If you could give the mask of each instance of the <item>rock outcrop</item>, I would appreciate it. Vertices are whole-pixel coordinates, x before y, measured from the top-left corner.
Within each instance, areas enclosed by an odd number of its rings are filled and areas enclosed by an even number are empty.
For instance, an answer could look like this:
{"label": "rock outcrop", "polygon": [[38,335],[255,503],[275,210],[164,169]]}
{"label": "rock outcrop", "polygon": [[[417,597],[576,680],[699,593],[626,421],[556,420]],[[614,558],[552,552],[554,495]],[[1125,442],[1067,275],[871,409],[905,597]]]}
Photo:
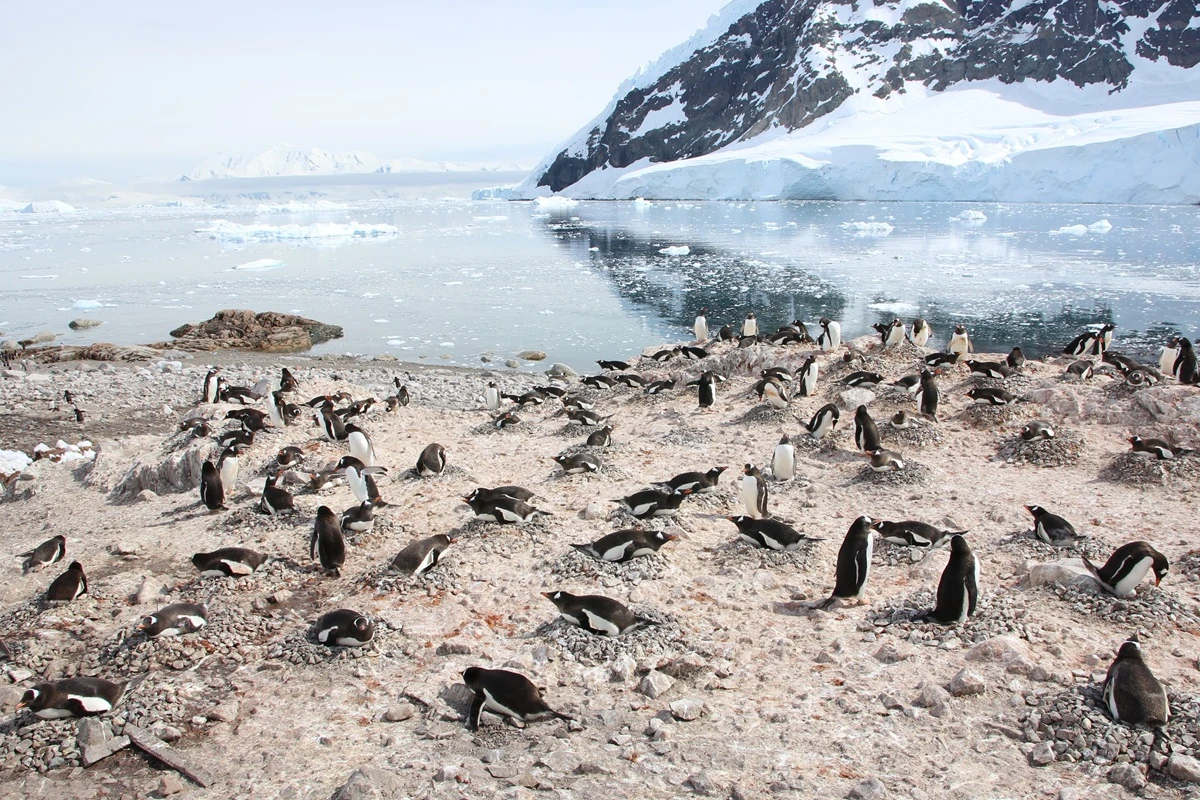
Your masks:
{"label": "rock outcrop", "polygon": [[267,352],[293,352],[307,350],[316,345],[343,336],[343,330],[340,326],[330,325],[295,315],[276,312],[255,312],[248,310],[227,309],[218,312],[209,320],[195,325],[185,324],[169,333],[177,341],[161,344],[162,349],[173,348],[188,351],[209,351],[229,349],[249,349]]}

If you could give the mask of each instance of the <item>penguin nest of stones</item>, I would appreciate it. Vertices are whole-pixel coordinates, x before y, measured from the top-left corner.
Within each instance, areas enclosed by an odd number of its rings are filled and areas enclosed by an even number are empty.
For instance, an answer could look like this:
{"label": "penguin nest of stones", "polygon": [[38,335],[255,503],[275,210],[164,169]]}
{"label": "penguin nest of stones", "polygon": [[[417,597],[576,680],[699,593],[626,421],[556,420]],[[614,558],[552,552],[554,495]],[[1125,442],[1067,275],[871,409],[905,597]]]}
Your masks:
{"label": "penguin nest of stones", "polygon": [[1025,621],[1025,605],[1023,598],[1003,586],[980,592],[976,613],[962,624],[946,625],[931,621],[917,619],[934,607],[936,600],[935,589],[929,588],[918,590],[901,601],[887,604],[877,611],[869,612],[866,620],[877,637],[888,635],[904,640],[912,644],[943,649],[955,649],[976,644],[998,636],[1013,635],[1026,639],[1030,634],[1039,635],[1041,630]]}
{"label": "penguin nest of stones", "polygon": [[597,559],[571,548],[559,558],[548,561],[545,565],[559,582],[613,578],[634,586],[645,580],[653,580],[661,577],[667,570],[668,564],[661,554],[656,553],[631,559],[626,562],[613,562]]}
{"label": "penguin nest of stones", "polygon": [[707,445],[711,440],[711,434],[685,425],[674,426],[668,433],[661,437],[660,441],[667,445],[684,446],[691,446],[699,444]]}
{"label": "penguin nest of stones", "polygon": [[782,571],[780,575],[773,577],[776,582],[785,581],[788,573],[811,571],[815,566],[820,567],[826,563],[817,558],[820,542],[814,541],[806,541],[795,551],[779,551],[768,548],[757,547],[743,540],[736,540],[713,550],[712,564],[724,574],[744,578],[746,582],[770,583],[771,578],[762,580],[752,575],[740,577],[739,572],[744,569],[753,570]]}
{"label": "penguin nest of stones", "polygon": [[[1075,542],[1068,546],[1053,546],[1039,539],[1028,527],[1001,537],[993,546],[994,551],[1012,554],[1022,563],[1026,561],[1050,562],[1065,558],[1075,558],[1082,554],[1093,560],[1106,561],[1108,556],[1117,546],[1111,542],[1093,537]],[[1172,570],[1176,566],[1172,562]]]}
{"label": "penguin nest of stones", "polygon": [[933,474],[930,468],[905,456],[903,469],[889,472],[876,472],[868,465],[861,468],[852,479],[850,483],[889,488],[911,486],[925,484],[930,480]]}
{"label": "penguin nest of stones", "polygon": [[1072,465],[1078,461],[1083,449],[1084,442],[1082,436],[1073,430],[1057,428],[1053,439],[1026,441],[1018,435],[1003,441],[998,450],[999,457],[1010,463],[1028,464],[1041,467],[1056,467]]}
{"label": "penguin nest of stones", "polygon": [[976,404],[969,405],[958,415],[958,419],[973,427],[981,429],[993,428],[1013,421],[1020,412],[1020,402],[1013,405],[999,406]]}
{"label": "penguin nest of stones", "polygon": [[728,424],[735,426],[742,425],[787,426],[795,427],[801,423],[800,419],[789,409],[778,409],[764,403],[752,407],[735,420]]}
{"label": "penguin nest of stones", "polygon": [[1155,587],[1152,581],[1145,581],[1136,588],[1136,595],[1128,598],[1116,597],[1100,591],[1094,583],[1077,586],[1063,586],[1055,583],[1049,587],[1059,599],[1070,604],[1073,610],[1087,617],[1098,617],[1128,627],[1136,626],[1146,630],[1153,630],[1164,627],[1190,631],[1200,627],[1200,618],[1194,605],[1182,602],[1171,592],[1163,587]]}
{"label": "penguin nest of stones", "polygon": [[1193,486],[1200,480],[1200,459],[1190,456],[1161,460],[1152,455],[1127,452],[1118,456],[1100,471],[1099,477],[1103,480],[1137,486],[1154,485],[1165,485],[1176,482]]}
{"label": "penguin nest of stones", "polygon": [[[879,421],[879,427],[884,443],[899,445],[902,450],[909,447],[924,447],[939,443],[942,439],[941,434],[937,426],[926,420],[918,418],[911,418],[908,428],[896,428],[887,420]],[[911,396],[909,396],[909,405],[911,405]]]}
{"label": "penguin nest of stones", "polygon": [[291,632],[281,641],[274,643],[267,652],[267,658],[285,661],[299,666],[323,664],[361,659],[391,648],[395,645],[391,640],[395,634],[386,622],[376,619],[374,633],[371,641],[356,647],[332,647],[316,642],[317,629],[315,623]]}
{"label": "penguin nest of stones", "polygon": [[585,665],[613,664],[619,657],[628,656],[638,660],[652,656],[666,656],[670,658],[690,649],[685,634],[674,618],[653,608],[634,604],[628,608],[637,615],[657,624],[644,625],[619,637],[597,635],[570,624],[556,614],[554,619],[541,624],[534,633],[564,653],[569,653]]}
{"label": "penguin nest of stones", "polygon": [[[450,553],[446,553],[437,563],[420,575],[416,576],[392,570],[386,565],[363,576],[359,581],[358,586],[380,593],[385,593],[399,599],[403,599],[413,594],[433,596],[461,589],[460,576]],[[397,552],[402,545],[397,543]]]}
{"label": "penguin nest of stones", "polygon": [[1012,719],[1001,719],[1003,724],[1021,731],[1024,742],[1061,742],[1067,746],[1061,753],[1051,748],[1049,759],[1109,770],[1115,761],[1146,766],[1150,772],[1162,774],[1171,755],[1200,757],[1200,699],[1166,689],[1172,716],[1167,725],[1151,736],[1146,735],[1148,729],[1113,722],[1104,705],[1102,682],[1093,682],[1090,677],[1076,678],[1076,684],[1057,693],[1045,694],[1032,685],[1026,691],[1026,700],[1036,699],[1037,706],[1021,708]]}

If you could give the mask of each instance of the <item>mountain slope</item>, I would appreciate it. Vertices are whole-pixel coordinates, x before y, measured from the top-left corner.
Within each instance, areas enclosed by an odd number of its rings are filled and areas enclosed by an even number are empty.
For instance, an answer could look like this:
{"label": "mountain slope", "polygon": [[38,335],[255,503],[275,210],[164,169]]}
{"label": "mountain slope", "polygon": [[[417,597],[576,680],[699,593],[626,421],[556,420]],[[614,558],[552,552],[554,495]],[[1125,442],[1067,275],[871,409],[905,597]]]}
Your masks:
{"label": "mountain slope", "polygon": [[[521,188],[526,195],[563,191],[575,196],[622,197],[648,192],[667,197],[710,197],[713,191],[687,185],[704,169],[724,169],[721,197],[808,196],[871,199],[883,187],[868,174],[872,165],[887,174],[896,163],[941,165],[932,176],[949,194],[931,199],[1005,199],[1004,181],[992,174],[984,197],[969,178],[972,169],[1011,175],[1010,184],[1031,177],[1016,163],[1028,152],[1068,146],[1073,135],[1084,133],[1087,146],[1178,130],[1182,143],[1173,148],[1166,133],[1152,157],[1180,155],[1185,165],[1200,157],[1183,149],[1200,121],[1200,81],[1187,70],[1200,62],[1200,8],[1183,0],[914,0],[769,0],[733,3],[702,32],[623,86],[604,113],[546,159]],[[1186,202],[1200,187],[1168,180],[1163,202]],[[1099,199],[1155,195],[1154,188],[1113,185]],[[781,180],[787,171],[823,170],[822,179]],[[1110,135],[1096,134],[1113,112],[1123,116]],[[756,190],[749,171],[785,195]],[[1070,199],[1090,199],[1082,187],[1063,187]],[[842,128],[852,131],[857,153],[846,152]],[[672,165],[693,175],[664,182]],[[944,151],[972,151],[949,166]],[[906,130],[906,142],[896,141],[897,125]],[[937,113],[922,112],[923,103],[934,103]],[[970,115],[980,115],[987,121],[977,127]],[[941,101],[962,97],[962,107]],[[860,186],[845,187],[852,173]],[[1153,110],[1172,102],[1168,114]],[[730,164],[741,162],[741,176]]]}

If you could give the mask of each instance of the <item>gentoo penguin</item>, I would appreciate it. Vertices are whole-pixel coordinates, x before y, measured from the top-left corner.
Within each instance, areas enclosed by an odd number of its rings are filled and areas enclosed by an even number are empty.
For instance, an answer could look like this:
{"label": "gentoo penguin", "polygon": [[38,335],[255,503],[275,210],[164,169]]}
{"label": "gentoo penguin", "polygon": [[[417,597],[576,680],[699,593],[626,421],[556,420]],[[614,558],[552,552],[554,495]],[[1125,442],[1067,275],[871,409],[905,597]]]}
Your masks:
{"label": "gentoo penguin", "polygon": [[956,325],[947,346],[947,353],[958,356],[962,356],[972,351],[968,333],[965,325]]}
{"label": "gentoo penguin", "polygon": [[1062,352],[1066,355],[1079,356],[1088,353],[1092,350],[1097,337],[1096,332],[1088,330],[1080,334],[1070,341],[1064,348]]}
{"label": "gentoo penguin", "polygon": [[890,423],[893,428],[900,429],[909,429],[912,425],[912,417],[905,410],[900,410],[890,418]]}
{"label": "gentoo penguin", "polygon": [[485,391],[485,408],[490,411],[495,411],[500,408],[501,398],[501,393],[497,384],[493,381],[489,381]]}
{"label": "gentoo penguin", "polygon": [[862,454],[870,458],[870,462],[869,466],[872,471],[878,473],[882,473],[900,471],[905,469],[905,463],[901,455],[897,452],[884,449],[878,449]]}
{"label": "gentoo penguin", "polygon": [[202,402],[207,403],[217,403],[219,394],[218,380],[218,368],[213,368],[208,371],[203,383],[202,396]]}
{"label": "gentoo penguin", "polygon": [[795,449],[789,437],[785,434],[781,438],[774,449],[772,456],[771,469],[774,478],[779,481],[791,481],[795,476]]}
{"label": "gentoo penguin", "polygon": [[335,413],[330,406],[322,406],[314,413],[314,418],[321,430],[323,435],[328,441],[335,442],[347,440],[348,436],[343,420]]}
{"label": "gentoo penguin", "polygon": [[807,426],[808,434],[815,440],[821,439],[833,431],[840,417],[840,413],[836,405],[830,403],[819,409],[810,420]]}
{"label": "gentoo penguin", "polygon": [[856,411],[854,423],[854,437],[856,445],[860,450],[869,452],[881,449],[881,437],[877,426],[865,405],[859,405]]}
{"label": "gentoo penguin", "polygon": [[244,427],[221,433],[217,440],[218,445],[223,449],[237,445],[238,446],[248,447],[252,445],[255,436],[255,432]]}
{"label": "gentoo penguin", "polygon": [[46,592],[45,600],[60,602],[73,600],[87,593],[88,587],[84,570],[80,562],[74,561],[69,566],[67,571],[58,576],[50,585]]}
{"label": "gentoo penguin", "polygon": [[958,363],[959,355],[950,353],[935,352],[925,356],[923,360],[927,366],[934,368]]}
{"label": "gentoo penguin", "polygon": [[638,557],[647,556],[657,552],[665,544],[678,538],[662,532],[638,529],[624,529],[608,534],[591,543],[570,545],[575,549],[599,560],[622,563]]}
{"label": "gentoo penguin", "polygon": [[872,523],[872,527],[881,539],[895,545],[919,548],[928,550],[936,546],[951,536],[958,534],[965,534],[967,531],[944,531],[932,525],[917,521],[905,521],[897,522],[880,520]]}
{"label": "gentoo penguin", "polygon": [[602,370],[611,371],[616,371],[620,372],[629,370],[631,365],[627,362],[618,360],[597,360],[596,362]]}
{"label": "gentoo penguin", "polygon": [[1072,545],[1089,537],[1077,533],[1071,523],[1064,518],[1054,514],[1039,506],[1033,505],[1024,506],[1034,518],[1034,533],[1036,537],[1046,544],[1057,546]]}
{"label": "gentoo penguin", "polygon": [[1179,337],[1171,337],[1165,345],[1164,345],[1160,354],[1159,365],[1159,371],[1165,375],[1174,375],[1174,366],[1179,354]]}
{"label": "gentoo penguin", "polygon": [[482,520],[507,524],[528,521],[539,515],[548,516],[549,513],[536,508],[519,498],[501,494],[483,496],[473,493],[463,499],[471,508],[476,517]]}
{"label": "gentoo penguin", "polygon": [[340,576],[340,571],[345,559],[345,543],[339,520],[332,510],[326,506],[319,506],[313,531],[310,538],[310,557],[314,560],[319,560],[322,568],[336,578]]}
{"label": "gentoo penguin", "polygon": [[183,420],[178,427],[182,431],[188,431],[196,438],[205,438],[211,434],[211,427],[208,420],[198,417],[194,417]]}
{"label": "gentoo penguin", "polygon": [[225,419],[235,419],[242,423],[242,427],[257,433],[267,429],[268,414],[256,409],[246,408],[227,411]]}
{"label": "gentoo penguin", "polygon": [[971,373],[976,374],[995,379],[1003,379],[1009,377],[1013,371],[1006,363],[982,361],[971,359],[967,359],[966,363]]}
{"label": "gentoo penguin", "polygon": [[705,349],[701,347],[691,346],[682,346],[680,352],[687,360],[698,361],[703,360],[709,356],[709,352]]}
{"label": "gentoo penguin", "polygon": [[210,511],[228,510],[224,503],[224,491],[221,478],[217,468],[212,462],[206,460],[202,467],[202,474],[200,488],[200,497],[203,503]]}
{"label": "gentoo penguin", "polygon": [[271,425],[276,428],[282,428],[289,424],[286,412],[286,402],[281,391],[273,391],[269,397],[267,403],[267,408]]}
{"label": "gentoo penguin", "polygon": [[207,625],[207,611],[204,605],[189,603],[174,603],[166,606],[152,614],[142,618],[136,628],[152,640],[164,637],[173,637],[195,632]]}
{"label": "gentoo penguin", "polygon": [[659,363],[664,363],[670,360],[679,354],[679,348],[675,347],[658,351],[649,356],[650,359]]}
{"label": "gentoo penguin", "polygon": [[918,347],[925,347],[930,337],[932,332],[931,328],[925,319],[919,318],[913,322],[910,334],[910,341]]}
{"label": "gentoo penguin", "polygon": [[644,388],[649,382],[647,379],[634,373],[621,373],[615,376],[615,380],[619,383],[629,388]]}
{"label": "gentoo penguin", "polygon": [[915,394],[919,387],[921,378],[920,374],[911,374],[900,378],[895,381],[891,382],[890,386],[895,386],[903,389],[908,393]]}
{"label": "gentoo penguin", "polygon": [[763,399],[772,407],[778,409],[786,409],[790,403],[790,397],[784,384],[773,377],[764,379],[763,384]]}
{"label": "gentoo penguin", "polygon": [[279,450],[276,457],[276,462],[281,469],[288,469],[297,466],[302,463],[305,457],[304,451],[299,446],[287,446]]}
{"label": "gentoo penguin", "polygon": [[611,443],[611,435],[614,429],[614,425],[609,425],[590,433],[586,441],[586,445],[593,447],[608,447]]}
{"label": "gentoo penguin", "polygon": [[419,576],[426,572],[437,564],[442,554],[455,540],[444,534],[437,534],[426,538],[410,542],[397,554],[389,565],[389,569],[413,576]]}
{"label": "gentoo penguin", "polygon": [[507,718],[518,727],[523,727],[524,723],[551,716],[567,721],[574,721],[573,717],[551,709],[542,698],[540,691],[529,679],[517,673],[505,670],[470,667],[462,673],[465,684],[476,694],[466,720],[468,729],[475,730],[479,728],[482,712],[487,711]]}
{"label": "gentoo penguin", "polygon": [[1163,440],[1155,438],[1144,438],[1135,435],[1127,439],[1135,453],[1144,453],[1154,455],[1161,460],[1172,459],[1177,456],[1189,454],[1193,450],[1172,446]]}
{"label": "gentoo penguin", "polygon": [[286,393],[291,393],[297,391],[299,387],[299,382],[287,367],[281,367],[280,391]]}
{"label": "gentoo penguin", "polygon": [[732,326],[728,325],[723,325],[718,331],[718,335],[717,337],[719,341],[730,341],[734,338]]}
{"label": "gentoo penguin", "polygon": [[225,448],[218,458],[217,467],[219,471],[222,487],[225,492],[232,493],[236,490],[238,477],[240,469],[239,457],[240,453],[240,446],[236,445]]}
{"label": "gentoo penguin", "polygon": [[410,390],[407,389],[407,384],[399,386],[394,397],[397,403],[401,406],[406,407],[410,405],[411,401],[411,395]]}
{"label": "gentoo penguin", "polygon": [[358,647],[366,645],[373,639],[375,628],[373,621],[368,617],[356,611],[348,609],[339,609],[322,615],[316,625],[316,638],[319,643],[329,646]]}
{"label": "gentoo penguin", "polygon": [[334,468],[345,477],[347,483],[355,497],[360,503],[372,499],[371,494],[368,488],[366,478],[371,475],[378,474],[386,474],[386,468],[378,466],[367,467],[358,459],[352,456],[343,456]]}
{"label": "gentoo penguin", "polygon": [[65,555],[65,535],[57,535],[37,546],[32,550],[20,554],[16,557],[25,559],[23,566],[23,572],[29,572],[60,561]]}
{"label": "gentoo penguin", "polygon": [[1073,362],[1065,369],[1065,375],[1069,377],[1084,381],[1089,380],[1094,374],[1094,368],[1091,361],[1085,359]]}
{"label": "gentoo penguin", "polygon": [[926,369],[921,372],[920,384],[915,394],[918,412],[936,421],[940,397],[940,393],[933,374],[930,370]]}
{"label": "gentoo penguin", "polygon": [[840,382],[847,386],[852,387],[871,388],[877,385],[883,381],[883,376],[877,373],[861,370],[850,373]]}
{"label": "gentoo penguin", "polygon": [[966,396],[972,399],[975,405],[1008,406],[1018,401],[1018,397],[1002,389],[983,387],[975,387],[967,392]]}
{"label": "gentoo penguin", "polygon": [[695,381],[689,382],[688,386],[698,386],[698,401],[700,409],[706,409],[711,408],[715,405],[717,394],[717,380],[715,374],[711,371],[706,371]]}
{"label": "gentoo penguin", "polygon": [[565,410],[581,410],[590,411],[594,410],[597,404],[596,402],[573,394],[569,394],[559,398]]}
{"label": "gentoo penguin", "polygon": [[806,536],[788,525],[773,519],[758,519],[745,515],[725,517],[737,526],[739,533],[739,538],[759,547],[773,550],[790,552],[798,549],[806,542],[823,540]]}
{"label": "gentoo penguin", "polygon": [[340,518],[340,523],[344,531],[349,530],[356,532],[365,532],[373,529],[375,507],[374,503],[368,500],[344,510]]}
{"label": "gentoo penguin", "polygon": [[606,375],[595,375],[593,376],[585,376],[580,379],[581,383],[590,388],[602,390],[608,390],[615,386],[616,380]]}
{"label": "gentoo penguin", "polygon": [[758,337],[758,323],[754,312],[749,312],[744,320],[741,333],[741,337]]}
{"label": "gentoo penguin", "polygon": [[857,600],[862,597],[870,572],[873,549],[873,531],[870,518],[862,515],[852,523],[839,550],[836,565],[836,575],[835,586],[831,595],[817,607],[823,609],[828,608],[837,600]]}
{"label": "gentoo penguin", "polygon": [[288,490],[277,485],[279,473],[271,473],[266,477],[262,494],[260,500],[260,511],[273,516],[288,511],[295,512],[294,498]]}
{"label": "gentoo penguin", "polygon": [[906,331],[903,322],[895,317],[882,334],[884,347],[894,347],[904,341],[906,337]]}
{"label": "gentoo penguin", "polygon": [[467,498],[472,499],[480,499],[487,500],[497,497],[504,496],[529,502],[540,498],[532,491],[523,487],[515,485],[505,485],[492,488],[481,487],[475,488]]}
{"label": "gentoo penguin", "polygon": [[446,450],[441,444],[431,443],[420,453],[415,470],[417,475],[423,477],[430,477],[441,474],[444,470],[446,465]]}
{"label": "gentoo penguin", "polygon": [[675,388],[676,381],[672,379],[670,380],[663,380],[653,381],[647,384],[644,388],[645,395],[655,395],[660,394]]}
{"label": "gentoo penguin", "polygon": [[600,459],[588,453],[577,453],[575,454],[554,456],[553,460],[562,468],[564,474],[572,474],[595,473],[599,472],[601,465]]}
{"label": "gentoo penguin", "polygon": [[576,595],[563,591],[541,593],[556,606],[561,617],[569,623],[593,634],[612,637],[619,637],[645,625],[654,624],[651,620],[637,615],[619,601],[599,595]]}
{"label": "gentoo penguin", "polygon": [[194,554],[191,560],[203,577],[239,577],[251,574],[267,560],[266,556],[245,548],[232,547],[219,549],[211,552]]}
{"label": "gentoo penguin", "polygon": [[690,492],[686,490],[679,492],[664,492],[652,489],[647,489],[612,501],[618,504],[631,515],[638,519],[675,515],[683,500]]}
{"label": "gentoo penguin", "polygon": [[1037,441],[1053,439],[1056,435],[1055,430],[1050,423],[1040,420],[1034,420],[1022,427],[1019,434],[1021,438],[1026,441]]}
{"label": "gentoo penguin", "polygon": [[667,486],[674,492],[679,493],[687,491],[693,494],[712,494],[717,491],[720,477],[727,468],[725,465],[712,468],[706,472],[686,472],[677,475],[661,485]]}
{"label": "gentoo penguin", "polygon": [[935,608],[925,615],[926,619],[946,625],[961,624],[975,613],[978,593],[979,565],[964,536],[955,533],[950,540],[950,554],[948,562],[941,576],[937,591]]}
{"label": "gentoo penguin", "polygon": [[1115,323],[1104,323],[1098,331],[1096,331],[1092,349],[1093,354],[1102,356],[1110,348],[1116,326]]}
{"label": "gentoo penguin", "polygon": [[345,424],[345,430],[347,434],[347,442],[351,455],[361,461],[363,465],[369,467],[375,465],[375,455],[372,442],[366,432],[353,423]]}
{"label": "gentoo penguin", "polygon": [[1015,370],[1019,369],[1024,365],[1026,360],[1022,350],[1019,346],[1014,346],[1006,358],[1006,365]]}
{"label": "gentoo penguin", "polygon": [[521,419],[515,414],[511,412],[506,412],[495,417],[492,421],[492,425],[499,430],[521,424]]}
{"label": "gentoo penguin", "polygon": [[1104,565],[1098,568],[1085,556],[1081,556],[1085,566],[1093,575],[1105,591],[1120,597],[1130,597],[1149,571],[1153,570],[1155,586],[1158,586],[1169,571],[1169,564],[1167,558],[1148,543],[1143,541],[1136,541],[1121,546],[1112,554]]}
{"label": "gentoo penguin", "polygon": [[1171,372],[1181,384],[1194,384],[1200,381],[1200,371],[1198,371],[1197,358],[1192,342],[1188,338],[1180,337],[1178,341],[1178,352]]}
{"label": "gentoo penguin", "polygon": [[809,356],[804,363],[798,374],[799,397],[806,397],[815,396],[817,388],[818,375],[819,369],[815,356]]}
{"label": "gentoo penguin", "polygon": [[604,424],[610,420],[612,416],[604,417],[594,412],[579,408],[568,411],[567,416],[570,421],[581,425],[590,426]]}
{"label": "gentoo penguin", "polygon": [[823,351],[832,351],[838,349],[841,344],[841,328],[838,322],[822,317],[819,321],[822,332],[818,338],[818,344]]}
{"label": "gentoo penguin", "polygon": [[[16,708],[28,708],[40,719],[57,719],[94,716],[109,712],[115,707],[133,681],[125,683],[118,683],[95,677],[76,677],[59,680],[52,683],[38,683],[26,691]],[[145,676],[133,679],[139,683]]]}
{"label": "gentoo penguin", "polygon": [[701,308],[696,316],[693,327],[694,340],[698,342],[706,342],[708,338],[707,308]]}
{"label": "gentoo penguin", "polygon": [[751,464],[746,464],[744,468],[741,483],[741,496],[747,515],[756,519],[769,517],[768,504],[769,499],[767,484],[759,469]]}
{"label": "gentoo penguin", "polygon": [[1132,725],[1146,724],[1158,727],[1166,725],[1170,718],[1170,710],[1167,692],[1143,660],[1141,647],[1135,636],[1123,643],[1114,662],[1109,666],[1103,688],[1104,704],[1114,720]]}

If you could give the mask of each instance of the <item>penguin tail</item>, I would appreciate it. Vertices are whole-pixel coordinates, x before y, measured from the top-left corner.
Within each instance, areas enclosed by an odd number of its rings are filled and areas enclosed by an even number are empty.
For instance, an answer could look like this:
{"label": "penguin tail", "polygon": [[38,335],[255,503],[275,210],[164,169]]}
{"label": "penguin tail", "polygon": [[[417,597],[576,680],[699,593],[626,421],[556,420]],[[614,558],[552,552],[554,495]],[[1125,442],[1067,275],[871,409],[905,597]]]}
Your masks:
{"label": "penguin tail", "polygon": [[124,699],[131,692],[143,683],[152,673],[148,671],[132,678],[123,685],[121,698]]}
{"label": "penguin tail", "polygon": [[571,544],[571,547],[589,556],[592,556],[591,544]]}
{"label": "penguin tail", "polygon": [[815,542],[827,541],[827,537],[818,537],[804,536],[802,541]]}
{"label": "penguin tail", "polygon": [[552,716],[561,720],[571,722],[577,721],[575,717],[549,708],[548,713]]}
{"label": "penguin tail", "polygon": [[635,622],[638,626],[645,627],[652,627],[661,624],[659,621],[640,616],[635,617]]}
{"label": "penguin tail", "polygon": [[376,498],[371,501],[373,507],[377,508],[386,507],[390,505],[389,503],[385,501],[381,498]]}
{"label": "penguin tail", "polygon": [[1091,562],[1085,554],[1081,553],[1080,557],[1085,567],[1093,576],[1099,580],[1099,575],[1097,567]]}

